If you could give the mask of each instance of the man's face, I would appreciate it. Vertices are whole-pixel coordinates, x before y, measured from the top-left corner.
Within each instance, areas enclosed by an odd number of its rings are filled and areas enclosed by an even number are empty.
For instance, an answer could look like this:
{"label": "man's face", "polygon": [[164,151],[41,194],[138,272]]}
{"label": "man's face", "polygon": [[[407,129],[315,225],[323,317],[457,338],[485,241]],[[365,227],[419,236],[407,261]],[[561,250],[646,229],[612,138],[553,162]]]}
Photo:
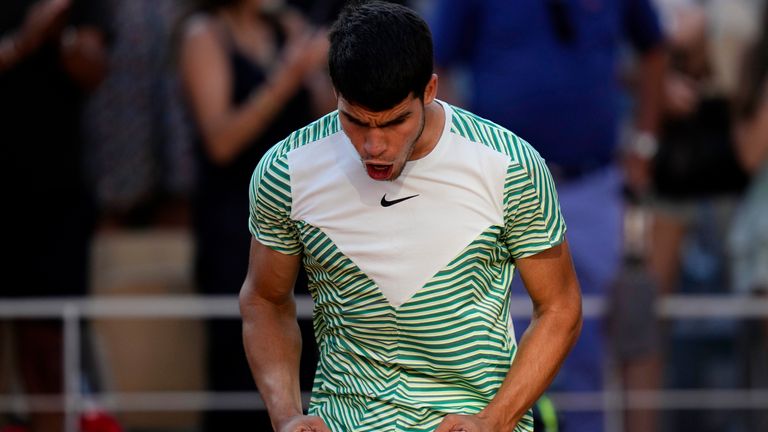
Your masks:
{"label": "man's face", "polygon": [[341,126],[360,156],[369,177],[375,180],[385,180],[392,181],[398,178],[414,150],[424,129],[425,121],[425,112],[424,103],[412,94],[392,108],[381,112],[374,112],[358,105],[351,104],[340,95],[338,97],[338,107]]}

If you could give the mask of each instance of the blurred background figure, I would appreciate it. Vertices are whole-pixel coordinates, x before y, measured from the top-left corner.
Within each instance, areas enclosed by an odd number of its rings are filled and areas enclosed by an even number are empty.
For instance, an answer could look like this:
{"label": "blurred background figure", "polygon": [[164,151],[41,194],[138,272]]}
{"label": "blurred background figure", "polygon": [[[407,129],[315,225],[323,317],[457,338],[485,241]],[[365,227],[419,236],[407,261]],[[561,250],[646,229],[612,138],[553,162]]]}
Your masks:
{"label": "blurred background figure", "polygon": [[[171,57],[172,50],[171,35],[184,9],[181,0],[99,0],[111,13],[111,39],[108,76],[86,103],[84,118],[88,180],[92,182],[98,214],[97,229],[92,243],[91,294],[97,300],[127,296],[190,295],[194,293],[191,274],[192,245],[189,227],[189,199],[194,173],[190,124],[185,115],[179,82]],[[91,321],[98,370],[101,383],[99,390],[130,393],[152,391],[202,391],[202,326],[200,321],[164,317],[151,319],[121,319],[102,317]],[[118,411],[121,424],[128,430],[153,430],[160,427],[184,429],[198,423],[199,412],[152,412]],[[177,363],[180,357],[186,359],[181,366]]]}
{"label": "blurred background figure", "polygon": [[[531,143],[546,160],[557,184],[562,211],[568,223],[568,237],[584,295],[604,297],[621,261],[622,201],[622,179],[617,158],[622,122],[629,123],[624,156],[626,171],[625,184],[636,194],[646,193],[650,183],[649,165],[656,137],[664,60],[663,38],[655,9],[649,0],[564,0],[472,1],[446,0],[432,2],[436,61],[441,69],[441,97],[464,104],[476,113],[499,123]],[[604,387],[605,351],[601,322],[586,319],[580,339],[551,387],[555,391],[598,391]],[[562,412],[563,427],[570,431],[603,431],[603,415],[596,412]],[[634,61],[630,64],[635,99],[634,112],[631,116],[622,102],[621,69],[625,59],[624,41],[631,45]],[[465,81],[448,80],[447,71]],[[525,328],[525,323],[515,322],[516,329]]]}
{"label": "blurred background figure", "polygon": [[[193,12],[184,20],[179,51],[179,71],[198,137],[196,148],[197,169],[193,203],[193,222],[196,253],[195,272],[198,289],[204,294],[235,294],[239,292],[247,268],[250,240],[247,224],[249,210],[248,187],[252,173],[263,154],[292,131],[307,124],[336,106],[325,68],[328,45],[326,32],[314,28],[297,12],[278,3],[258,0],[206,0],[196,4]],[[214,391],[255,391],[242,345],[241,323],[234,320],[211,320],[208,325],[208,387]],[[238,430],[244,427],[256,430],[268,430],[271,424],[265,413],[210,412],[205,416],[204,431]],[[314,354],[313,345],[305,346],[305,354]]]}
{"label": "blurred background figure", "polygon": [[[734,291],[739,294],[756,295],[765,298],[768,293],[768,216],[768,3],[764,3],[759,25],[760,35],[745,56],[740,85],[735,100],[735,138],[737,153],[742,166],[751,176],[751,183],[732,223],[729,238],[729,248],[732,266],[732,282]],[[750,323],[746,346],[749,355],[746,378],[749,387],[763,389],[768,387],[768,371],[765,366],[768,362],[768,318],[763,318],[759,324]],[[768,430],[768,413],[764,409],[754,414],[747,430]]]}
{"label": "blurred background figure", "polygon": [[112,10],[113,42],[110,51],[110,73],[88,102],[85,113],[88,149],[87,168],[94,185],[102,230],[112,230],[146,228],[161,224],[186,225],[186,203],[193,179],[194,171],[189,124],[184,116],[178,80],[170,61],[172,51],[171,33],[184,8],[181,0],[100,0]]}
{"label": "blurred background figure", "polygon": [[[757,0],[655,0],[662,13],[665,31],[669,36],[670,61],[664,77],[663,115],[659,132],[659,149],[654,158],[653,180],[650,209],[652,214],[650,237],[649,269],[662,295],[677,293],[706,294],[730,294],[730,268],[726,253],[726,234],[747,179],[735,156],[732,135],[732,100],[736,89],[742,56],[756,34]],[[665,323],[657,329],[666,350],[659,346],[625,359],[625,386],[631,390],[658,390],[665,386],[676,388],[737,387],[742,383],[739,371],[738,321],[689,321]],[[734,413],[723,410],[705,413],[692,411],[659,413],[653,410],[632,410],[627,412],[626,425],[628,431],[696,429],[702,431],[741,427],[743,416],[734,422]],[[657,321],[653,316],[647,316],[649,324]]]}
{"label": "blurred background figure", "polygon": [[765,217],[768,212],[768,189],[766,189],[768,176],[768,2],[763,8],[761,26],[761,35],[745,57],[741,85],[735,99],[735,141],[740,163],[751,176],[750,188],[740,207],[731,232],[731,243],[735,267],[733,273],[734,289],[738,292],[768,293],[768,217]]}
{"label": "blurred background figure", "polygon": [[[2,218],[5,244],[9,252],[3,267],[6,280],[0,293],[2,297],[83,296],[88,292],[89,245],[95,219],[92,190],[87,182],[83,167],[82,108],[86,95],[98,86],[107,72],[107,28],[101,2],[85,0],[7,0],[0,3],[0,120],[2,163],[1,192],[5,203]],[[12,350],[16,355],[24,391],[31,394],[53,394],[62,392],[62,327],[58,321],[17,320],[13,325],[15,345]],[[30,430],[37,432],[53,432],[63,430],[61,413],[32,413],[29,419]]]}

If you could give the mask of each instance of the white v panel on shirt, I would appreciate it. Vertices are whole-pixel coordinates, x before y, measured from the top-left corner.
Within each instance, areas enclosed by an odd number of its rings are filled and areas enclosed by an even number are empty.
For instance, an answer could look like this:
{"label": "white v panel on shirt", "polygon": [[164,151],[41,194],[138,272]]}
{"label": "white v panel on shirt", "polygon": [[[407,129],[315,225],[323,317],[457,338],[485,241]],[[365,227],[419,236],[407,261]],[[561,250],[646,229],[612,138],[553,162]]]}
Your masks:
{"label": "white v panel on shirt", "polygon": [[[296,149],[287,154],[291,183],[291,219],[303,221],[323,231],[346,256],[374,281],[391,305],[398,307],[407,301],[475,239],[490,226],[504,226],[503,194],[504,180],[510,160],[508,156],[450,132],[452,111],[447,104],[441,104],[445,112],[445,125],[437,146],[424,158],[407,163],[400,177],[393,181],[377,181],[369,178],[357,152],[342,131]],[[383,200],[389,201],[404,200],[388,206],[381,205]]]}

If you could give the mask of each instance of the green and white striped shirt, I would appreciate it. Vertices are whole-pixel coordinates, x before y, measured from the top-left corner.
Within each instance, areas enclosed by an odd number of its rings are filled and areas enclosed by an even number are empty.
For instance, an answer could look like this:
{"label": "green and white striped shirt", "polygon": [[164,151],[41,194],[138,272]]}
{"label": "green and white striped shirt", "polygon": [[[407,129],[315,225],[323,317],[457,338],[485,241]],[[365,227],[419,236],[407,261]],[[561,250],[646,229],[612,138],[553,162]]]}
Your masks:
{"label": "green and white striped shirt", "polygon": [[[309,413],[321,416],[334,432],[431,432],[447,413],[476,414],[495,396],[515,356],[516,344],[509,317],[509,290],[516,259],[534,254],[563,242],[565,229],[552,179],[540,155],[528,143],[496,124],[441,102],[446,114],[445,128],[435,148],[425,158],[408,162],[399,178],[389,183],[368,178],[357,153],[341,129],[336,111],[291,134],[267,153],[254,172],[250,192],[251,205],[250,230],[258,241],[285,254],[302,254],[314,302],[314,328],[320,352]],[[532,431],[531,415],[526,415],[514,431]]]}

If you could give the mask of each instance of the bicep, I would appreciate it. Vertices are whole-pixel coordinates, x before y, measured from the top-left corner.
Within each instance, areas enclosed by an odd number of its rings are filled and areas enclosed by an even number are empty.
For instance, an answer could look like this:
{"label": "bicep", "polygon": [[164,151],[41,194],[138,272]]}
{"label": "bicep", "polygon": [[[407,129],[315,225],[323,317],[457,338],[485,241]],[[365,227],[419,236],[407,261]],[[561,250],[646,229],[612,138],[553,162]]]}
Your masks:
{"label": "bicep", "polygon": [[226,114],[229,108],[229,97],[231,90],[231,80],[226,56],[217,38],[211,23],[206,22],[199,18],[190,23],[185,32],[180,50],[180,70],[185,93],[195,119],[203,134],[207,136],[214,127]]}
{"label": "bicep", "polygon": [[252,237],[248,273],[240,294],[241,303],[250,303],[256,301],[265,301],[277,305],[281,305],[291,302],[293,298],[293,289],[301,263],[301,255],[291,255],[282,253],[262,244]]}
{"label": "bicep", "polygon": [[552,307],[567,307],[580,305],[580,290],[567,241],[559,244],[534,255],[516,260],[516,266],[527,291],[532,299],[535,311],[539,312]]}

